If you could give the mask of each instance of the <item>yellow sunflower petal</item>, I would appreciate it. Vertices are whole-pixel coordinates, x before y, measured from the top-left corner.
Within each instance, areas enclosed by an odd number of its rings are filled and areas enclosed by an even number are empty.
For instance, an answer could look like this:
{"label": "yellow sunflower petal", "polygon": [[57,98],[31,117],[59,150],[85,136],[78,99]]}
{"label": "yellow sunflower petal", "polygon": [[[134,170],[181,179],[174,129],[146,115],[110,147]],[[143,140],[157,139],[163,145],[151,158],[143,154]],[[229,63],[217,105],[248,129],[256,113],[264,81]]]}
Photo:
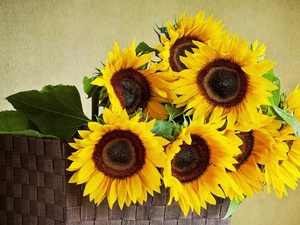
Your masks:
{"label": "yellow sunflower petal", "polygon": [[118,186],[118,180],[114,179],[116,180],[112,180],[110,187],[109,191],[108,189],[107,201],[108,199],[108,204],[111,210],[113,206],[113,205],[117,199],[118,197],[118,189],[117,184]]}
{"label": "yellow sunflower petal", "polygon": [[89,194],[97,189],[99,185],[103,180],[104,176],[105,175],[100,172],[96,173],[86,182],[86,183],[84,191],[83,196],[85,196]]}
{"label": "yellow sunflower petal", "polygon": [[78,179],[77,183],[80,184],[87,182],[90,178],[91,179],[92,174],[95,172],[95,166],[93,161],[90,161],[88,162],[79,170],[78,175]]}

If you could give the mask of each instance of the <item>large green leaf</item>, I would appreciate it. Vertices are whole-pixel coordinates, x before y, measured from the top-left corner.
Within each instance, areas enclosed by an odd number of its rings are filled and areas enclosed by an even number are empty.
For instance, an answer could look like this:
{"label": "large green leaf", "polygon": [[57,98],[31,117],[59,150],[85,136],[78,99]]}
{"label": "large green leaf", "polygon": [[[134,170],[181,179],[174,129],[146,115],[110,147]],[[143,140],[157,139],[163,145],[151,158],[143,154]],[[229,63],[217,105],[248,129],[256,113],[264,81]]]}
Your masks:
{"label": "large green leaf", "polygon": [[80,96],[78,90],[73,86],[57,85],[59,86],[47,86],[41,91],[34,90],[30,91],[20,92],[7,97],[7,99],[13,106],[16,110],[27,116],[30,120],[34,122],[41,132],[47,135],[52,135],[64,139],[72,138],[78,129],[80,127],[86,125],[89,120],[84,114],[82,108]]}
{"label": "large green leaf", "polygon": [[39,138],[48,137],[55,137],[51,135],[45,135],[37,131],[35,125],[24,115],[16,111],[3,111],[1,112],[0,113],[0,134],[16,134],[30,136],[34,136]]}
{"label": "large green leaf", "polygon": [[30,136],[40,138],[58,138],[58,137],[51,135],[45,135],[37,131],[33,130],[22,130],[24,131],[20,131],[6,132],[0,132],[0,134],[12,134],[19,135]]}
{"label": "large green leaf", "polygon": [[29,129],[30,125],[30,122],[26,116],[16,111],[4,111],[0,112],[0,132],[10,132],[24,130]]}

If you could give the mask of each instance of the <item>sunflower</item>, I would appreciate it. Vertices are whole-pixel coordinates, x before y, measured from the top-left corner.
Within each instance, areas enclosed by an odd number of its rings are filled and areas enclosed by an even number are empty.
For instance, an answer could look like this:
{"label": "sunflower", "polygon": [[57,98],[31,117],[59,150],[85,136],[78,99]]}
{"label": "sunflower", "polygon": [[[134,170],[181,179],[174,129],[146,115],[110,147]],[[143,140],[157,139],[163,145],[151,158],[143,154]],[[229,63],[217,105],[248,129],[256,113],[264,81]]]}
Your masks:
{"label": "sunflower", "polygon": [[276,154],[273,154],[274,159],[271,159],[276,163],[269,163],[265,165],[265,170],[266,182],[268,189],[269,193],[272,185],[276,195],[278,198],[282,198],[283,194],[288,195],[286,188],[286,186],[294,190],[298,187],[297,182],[300,177],[299,167],[300,165],[300,140],[295,137],[295,134],[293,129],[290,125],[286,125],[283,129],[280,130],[280,135],[275,138],[277,144],[273,147],[276,151],[285,149],[286,153],[285,157],[275,158]]}
{"label": "sunflower", "polygon": [[294,90],[289,95],[283,104],[287,107],[286,110],[286,111],[290,113],[299,121],[300,121],[300,102],[299,100],[300,96],[300,92],[299,83]]}
{"label": "sunflower", "polygon": [[161,175],[157,168],[165,166],[166,161],[166,157],[163,146],[169,143],[161,137],[157,137],[150,131],[154,124],[154,120],[147,122],[139,122],[140,117],[137,115],[130,119],[125,110],[118,112],[113,112],[106,108],[103,113],[104,125],[97,122],[92,122],[88,123],[89,130],[78,130],[82,139],[75,139],[75,143],[69,143],[76,151],[68,159],[73,161],[68,169],[75,172],[68,182],[80,184],[86,183],[84,190],[84,196],[89,195],[90,201],[94,200],[99,205],[106,196],[110,209],[117,200],[121,210],[125,203],[128,207],[132,201],[134,203],[138,202],[141,204],[147,200],[147,193],[153,195],[153,191],[160,192],[161,179]]}
{"label": "sunflower", "polygon": [[265,51],[265,46],[263,45],[258,48],[258,42],[254,43],[251,50],[245,40],[239,41],[237,35],[233,35],[232,39],[228,37],[224,38],[217,50],[200,42],[192,42],[200,49],[194,48],[193,54],[186,51],[186,57],[181,57],[182,62],[186,65],[187,69],[180,72],[181,78],[174,83],[175,91],[179,96],[173,103],[179,107],[186,106],[187,116],[192,114],[196,117],[204,115],[205,116],[209,115],[212,111],[221,108],[224,114],[228,114],[228,120],[233,123],[237,122],[243,125],[249,125],[257,120],[256,114],[257,108],[261,105],[270,105],[268,98],[272,95],[268,91],[278,89],[271,82],[262,76],[275,65],[265,58],[258,62],[259,57],[263,55]]}
{"label": "sunflower", "polygon": [[[268,190],[270,193],[270,185],[272,185],[277,197],[282,198],[283,194],[286,195],[288,194],[286,188],[286,186],[294,190],[296,189],[298,180],[300,177],[300,173],[299,169],[300,163],[300,139],[295,136],[295,131],[289,124],[285,124],[280,131],[280,135],[275,138],[277,142],[276,148],[283,148],[287,149],[286,158],[284,159],[278,160],[278,163],[272,164],[273,168],[272,171],[275,171],[268,176]],[[300,95],[300,90],[298,85],[288,97],[284,100],[283,105],[286,111],[294,116],[298,120],[300,120],[300,105],[299,101]],[[270,168],[266,167],[267,171]]]}
{"label": "sunflower", "polygon": [[[144,113],[149,113],[150,118],[163,119],[167,117],[168,113],[163,104],[161,103],[170,103],[176,95],[170,91],[170,83],[165,79],[165,75],[160,75],[160,73],[154,73],[159,69],[159,65],[155,63],[150,63],[153,53],[141,54],[136,55],[135,46],[135,38],[131,43],[130,47],[121,52],[119,45],[116,42],[114,46],[114,51],[109,53],[109,61],[106,61],[106,65],[101,71],[102,76],[98,76],[92,83],[94,85],[102,86],[106,87],[111,104],[111,108],[114,110],[126,109],[129,115],[133,113],[139,108],[142,108]],[[143,69],[147,64],[149,64],[147,68]]]}
{"label": "sunflower", "polygon": [[191,17],[186,18],[184,11],[180,16],[177,23],[174,25],[168,21],[166,25],[167,32],[166,36],[160,35],[160,41],[163,46],[156,46],[156,49],[160,52],[159,56],[162,60],[164,64],[166,69],[171,68],[172,71],[179,72],[187,67],[180,61],[180,56],[185,56],[185,51],[189,51],[191,52],[193,48],[197,47],[192,41],[199,41],[205,43],[210,42],[214,44],[219,42],[223,34],[222,30],[224,26],[221,21],[213,20],[213,15],[211,15],[205,19],[204,18],[205,11],[203,10],[198,13],[194,18],[190,16]]}
{"label": "sunflower", "polygon": [[[235,164],[236,171],[227,171],[228,175],[236,182],[241,189],[244,195],[248,197],[253,197],[255,193],[257,194],[264,189],[263,184],[270,173],[274,173],[273,166],[277,164],[278,160],[286,158],[286,153],[287,149],[277,145],[275,138],[280,135],[278,131],[281,124],[281,122],[269,116],[262,114],[260,110],[256,115],[258,118],[257,124],[252,124],[252,128],[246,127],[230,127],[225,133],[235,131],[237,136],[241,139],[243,144],[240,146],[241,154],[235,156],[239,164]],[[229,196],[237,198],[233,191],[229,190]],[[267,168],[263,172],[262,167]]]}
{"label": "sunflower", "polygon": [[171,204],[173,199],[178,202],[185,216],[188,214],[189,210],[196,211],[200,216],[200,211],[201,207],[206,208],[206,203],[216,204],[215,196],[225,198],[224,191],[229,188],[228,185],[230,185],[227,178],[226,170],[235,170],[233,164],[237,162],[232,156],[239,153],[238,146],[231,145],[231,149],[227,146],[231,143],[229,138],[217,130],[224,124],[224,120],[213,120],[205,124],[203,116],[191,122],[189,126],[183,129],[175,141],[169,144],[166,150],[168,161],[167,165],[163,172],[163,178],[165,186],[170,188],[170,196],[168,204]]}

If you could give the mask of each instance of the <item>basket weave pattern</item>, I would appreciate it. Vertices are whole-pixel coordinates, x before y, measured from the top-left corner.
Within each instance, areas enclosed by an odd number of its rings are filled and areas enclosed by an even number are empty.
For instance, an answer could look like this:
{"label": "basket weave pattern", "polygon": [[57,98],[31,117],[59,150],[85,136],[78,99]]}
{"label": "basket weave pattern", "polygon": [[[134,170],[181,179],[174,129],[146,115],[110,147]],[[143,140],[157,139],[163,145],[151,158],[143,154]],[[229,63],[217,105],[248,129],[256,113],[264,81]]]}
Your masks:
{"label": "basket weave pattern", "polygon": [[125,206],[122,211],[115,203],[113,210],[110,210],[105,200],[98,207],[86,197],[82,197],[83,189],[83,185],[68,184],[71,173],[66,170],[70,163],[67,158],[71,153],[72,149],[67,144],[58,139],[41,139],[32,137],[12,135],[0,135],[0,225],[19,225],[23,224],[38,225],[151,225],[192,225],[196,224],[205,225],[230,225],[230,218],[222,219],[226,213],[229,204],[229,200],[217,199],[217,205],[208,205],[207,210],[202,209],[200,217],[195,213],[191,213],[186,217],[184,217],[177,203],[173,203],[169,206],[165,206],[168,200],[168,194],[149,196],[147,202],[142,206],[137,204],[129,207]]}

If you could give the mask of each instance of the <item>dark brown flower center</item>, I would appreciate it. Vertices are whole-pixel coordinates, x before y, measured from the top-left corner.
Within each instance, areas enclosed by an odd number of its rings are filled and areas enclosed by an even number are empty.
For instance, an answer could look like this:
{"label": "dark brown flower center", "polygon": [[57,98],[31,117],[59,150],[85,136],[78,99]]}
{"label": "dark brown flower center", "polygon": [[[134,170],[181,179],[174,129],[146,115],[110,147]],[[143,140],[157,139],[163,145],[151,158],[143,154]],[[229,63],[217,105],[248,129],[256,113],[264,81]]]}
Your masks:
{"label": "dark brown flower center", "polygon": [[183,37],[175,41],[175,43],[171,46],[170,51],[169,63],[172,70],[178,72],[187,68],[181,61],[180,58],[180,56],[186,56],[185,50],[186,51],[192,52],[192,48],[196,48],[197,47],[192,41],[197,39],[190,37]]}
{"label": "dark brown flower center", "polygon": [[238,162],[239,163],[234,165],[236,169],[238,169],[247,161],[249,157],[252,153],[254,145],[254,137],[251,130],[250,132],[249,132],[242,132],[237,134],[238,137],[242,140],[243,144],[240,146],[239,147],[241,151],[241,153],[234,158],[238,161]]}
{"label": "dark brown flower center", "polygon": [[120,137],[120,139],[113,141],[109,142],[106,146],[106,149],[105,147],[108,162],[112,162],[111,163],[122,167],[131,164],[129,163],[134,161],[132,159],[134,154],[133,147],[130,142],[126,139],[121,139]]}
{"label": "dark brown flower center", "polygon": [[103,136],[95,146],[95,149],[92,158],[98,170],[102,172],[107,176],[114,179],[124,179],[130,177],[136,173],[141,170],[145,162],[145,149],[142,142],[137,135],[130,131],[124,130],[113,130],[103,135]]}
{"label": "dark brown flower center", "polygon": [[248,86],[248,79],[245,73],[238,64],[225,59],[217,59],[209,63],[198,73],[197,82],[199,89],[205,97],[205,99],[215,106],[219,106],[227,108],[233,107],[237,105],[242,102],[246,95],[247,90]]}
{"label": "dark brown flower center", "polygon": [[192,141],[191,145],[184,143],[180,146],[180,150],[174,157],[171,162],[172,168],[172,175],[178,179],[182,183],[192,182],[192,181],[196,180],[204,174],[210,164],[210,151],[209,147],[204,139],[197,135],[191,135]]}
{"label": "dark brown flower center", "polygon": [[116,95],[120,102],[122,107],[126,109],[128,114],[132,114],[139,108],[144,108],[147,106],[151,96],[151,91],[150,86],[146,78],[137,70],[130,68],[127,69],[123,69],[118,71],[114,73],[111,79],[111,84],[113,88]]}

